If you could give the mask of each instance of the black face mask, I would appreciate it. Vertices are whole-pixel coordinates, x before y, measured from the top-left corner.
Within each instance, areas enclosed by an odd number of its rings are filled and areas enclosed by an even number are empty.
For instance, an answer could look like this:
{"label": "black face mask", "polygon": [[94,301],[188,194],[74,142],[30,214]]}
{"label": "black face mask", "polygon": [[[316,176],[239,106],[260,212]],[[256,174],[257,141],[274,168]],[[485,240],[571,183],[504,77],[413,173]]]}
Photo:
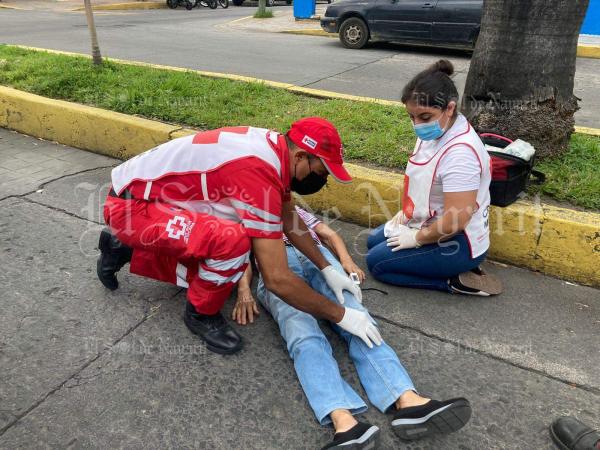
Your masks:
{"label": "black face mask", "polygon": [[[294,176],[291,181],[291,190],[301,195],[310,195],[315,193],[319,191],[327,182],[327,177],[323,177],[316,173],[311,171],[308,175],[301,180],[298,180],[295,175],[296,169],[295,165],[294,172]],[[310,158],[309,160],[309,169],[310,167]]]}

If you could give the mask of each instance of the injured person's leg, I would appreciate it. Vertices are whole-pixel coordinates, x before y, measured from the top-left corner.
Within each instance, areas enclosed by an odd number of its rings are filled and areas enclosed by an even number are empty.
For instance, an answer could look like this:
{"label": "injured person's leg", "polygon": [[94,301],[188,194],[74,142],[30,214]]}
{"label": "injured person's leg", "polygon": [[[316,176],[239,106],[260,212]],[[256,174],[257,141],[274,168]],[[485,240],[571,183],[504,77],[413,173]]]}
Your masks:
{"label": "injured person's leg", "polygon": [[[385,342],[381,345],[370,348],[360,339],[354,337],[334,324],[333,327],[348,344],[349,354],[355,365],[361,382],[371,402],[382,412],[393,411],[392,428],[401,439],[409,440],[418,439],[432,434],[454,432],[463,427],[471,417],[471,407],[467,399],[462,398],[440,401],[421,396],[417,393],[410,376],[400,361],[395,351]],[[314,265],[303,257],[303,270],[312,288],[332,301],[337,302],[336,297]],[[345,300],[344,306],[367,312],[366,308],[350,293],[344,292]],[[320,247],[321,252],[336,270],[343,271],[342,266],[329,250],[324,247]]]}

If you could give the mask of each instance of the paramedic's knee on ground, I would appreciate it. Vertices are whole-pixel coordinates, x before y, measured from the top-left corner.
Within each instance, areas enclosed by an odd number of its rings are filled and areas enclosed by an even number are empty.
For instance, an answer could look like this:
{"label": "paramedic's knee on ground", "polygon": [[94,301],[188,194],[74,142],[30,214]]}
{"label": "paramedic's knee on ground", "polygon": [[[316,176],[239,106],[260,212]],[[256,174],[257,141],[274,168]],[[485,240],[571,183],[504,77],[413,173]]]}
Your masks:
{"label": "paramedic's knee on ground", "polygon": [[[228,226],[219,226],[211,233],[210,252],[211,258],[201,259],[198,264],[197,276],[189,277],[188,299],[194,306],[197,312],[209,315],[218,313],[225,302],[229,297],[233,288],[242,276],[249,262],[251,244],[244,227],[238,224],[232,224]],[[202,239],[205,233],[199,233],[195,236],[190,236],[190,243],[195,242],[195,238]]]}

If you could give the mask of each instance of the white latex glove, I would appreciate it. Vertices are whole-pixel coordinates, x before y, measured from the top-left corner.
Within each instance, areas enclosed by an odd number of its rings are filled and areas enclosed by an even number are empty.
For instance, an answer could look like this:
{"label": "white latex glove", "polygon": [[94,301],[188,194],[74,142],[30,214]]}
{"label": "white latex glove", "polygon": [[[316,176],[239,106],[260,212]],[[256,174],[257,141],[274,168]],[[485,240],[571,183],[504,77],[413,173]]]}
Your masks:
{"label": "white latex glove", "polygon": [[404,227],[398,235],[387,239],[387,246],[392,247],[392,253],[400,250],[413,248],[417,248],[421,246],[417,240],[416,236],[419,230],[407,227]]}
{"label": "white latex glove", "polygon": [[340,304],[344,304],[345,300],[343,294],[343,290],[346,290],[353,294],[360,303],[362,303],[362,292],[359,286],[358,286],[347,276],[342,274],[335,270],[333,266],[330,265],[321,270],[321,272],[326,282],[336,295],[336,297]]}
{"label": "white latex glove", "polygon": [[373,342],[378,346],[382,344],[383,340],[377,328],[366,313],[355,309],[346,307],[343,318],[338,324],[341,328],[362,339],[369,348],[373,348]]}
{"label": "white latex glove", "polygon": [[398,212],[391,220],[385,223],[384,228],[384,236],[387,238],[394,237],[402,233],[402,232],[407,226],[403,224],[404,215],[402,211]]}

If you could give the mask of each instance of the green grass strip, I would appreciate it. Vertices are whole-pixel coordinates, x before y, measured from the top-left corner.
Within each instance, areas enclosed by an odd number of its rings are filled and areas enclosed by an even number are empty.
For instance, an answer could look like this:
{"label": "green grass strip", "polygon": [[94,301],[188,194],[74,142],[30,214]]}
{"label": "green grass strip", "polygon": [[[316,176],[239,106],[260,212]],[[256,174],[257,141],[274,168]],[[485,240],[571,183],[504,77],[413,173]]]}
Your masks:
{"label": "green grass strip", "polygon": [[[404,108],[338,99],[318,99],[267,86],[261,83],[250,83],[204,77],[192,72],[178,72],[124,64],[107,61],[99,68],[93,66],[88,58],[51,54],[4,45],[0,45],[0,84],[47,97],[61,99],[148,118],[205,129],[234,125],[251,125],[285,131],[293,121],[305,116],[322,116],[332,121],[339,129],[345,144],[347,159],[402,170],[415,141],[411,123]],[[569,152],[561,157],[538,162],[537,168],[547,173],[548,181],[536,191],[587,208],[600,209],[600,138],[576,134],[572,138]]]}

